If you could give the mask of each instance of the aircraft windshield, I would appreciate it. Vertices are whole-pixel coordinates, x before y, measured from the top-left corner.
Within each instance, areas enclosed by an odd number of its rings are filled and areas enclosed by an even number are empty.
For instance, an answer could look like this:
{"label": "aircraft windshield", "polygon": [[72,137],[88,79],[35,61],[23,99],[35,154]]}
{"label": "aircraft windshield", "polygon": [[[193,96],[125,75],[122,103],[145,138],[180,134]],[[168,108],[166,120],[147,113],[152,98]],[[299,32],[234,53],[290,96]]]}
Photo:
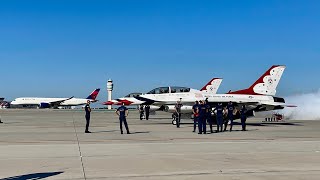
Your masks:
{"label": "aircraft windshield", "polygon": [[177,93],[190,92],[190,88],[182,87],[171,87],[171,93]]}
{"label": "aircraft windshield", "polygon": [[169,93],[169,87],[162,87],[154,89],[148,93],[146,94],[162,94]]}
{"label": "aircraft windshield", "polygon": [[[146,94],[159,94],[174,93],[179,93],[190,92],[190,88],[182,87],[170,87],[172,88],[166,87],[162,87],[154,89],[148,93]],[[171,88],[171,93],[170,91]]]}
{"label": "aircraft windshield", "polygon": [[126,96],[124,97],[136,97],[140,95],[142,95],[142,93],[132,93]]}

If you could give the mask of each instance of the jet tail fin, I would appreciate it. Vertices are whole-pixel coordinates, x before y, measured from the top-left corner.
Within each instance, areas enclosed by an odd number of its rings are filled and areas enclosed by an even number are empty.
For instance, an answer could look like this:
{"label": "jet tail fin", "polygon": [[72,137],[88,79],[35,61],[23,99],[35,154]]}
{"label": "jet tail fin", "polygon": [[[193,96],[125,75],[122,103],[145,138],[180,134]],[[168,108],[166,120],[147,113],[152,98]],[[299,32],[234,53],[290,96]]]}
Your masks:
{"label": "jet tail fin", "polygon": [[206,84],[201,90],[201,91],[209,93],[216,94],[223,80],[222,78],[214,78]]}
{"label": "jet tail fin", "polygon": [[97,97],[100,91],[100,89],[96,89],[85,99],[92,100],[96,100]]}
{"label": "jet tail fin", "polygon": [[268,95],[273,96],[276,94],[276,90],[279,83],[286,67],[287,66],[278,65],[274,65],[259,78],[252,86],[247,89],[230,92],[227,94],[239,94],[258,95]]}

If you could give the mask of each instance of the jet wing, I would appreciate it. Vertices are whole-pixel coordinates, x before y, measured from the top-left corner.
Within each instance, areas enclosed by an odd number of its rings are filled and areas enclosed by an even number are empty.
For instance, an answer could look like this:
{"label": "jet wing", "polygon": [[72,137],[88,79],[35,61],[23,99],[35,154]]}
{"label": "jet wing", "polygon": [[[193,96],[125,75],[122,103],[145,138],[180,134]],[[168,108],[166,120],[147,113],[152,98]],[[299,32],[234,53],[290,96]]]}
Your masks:
{"label": "jet wing", "polygon": [[74,96],[72,96],[72,97],[58,101],[49,102],[50,105],[54,107],[56,107],[60,105],[62,103],[69,100],[74,98]]}

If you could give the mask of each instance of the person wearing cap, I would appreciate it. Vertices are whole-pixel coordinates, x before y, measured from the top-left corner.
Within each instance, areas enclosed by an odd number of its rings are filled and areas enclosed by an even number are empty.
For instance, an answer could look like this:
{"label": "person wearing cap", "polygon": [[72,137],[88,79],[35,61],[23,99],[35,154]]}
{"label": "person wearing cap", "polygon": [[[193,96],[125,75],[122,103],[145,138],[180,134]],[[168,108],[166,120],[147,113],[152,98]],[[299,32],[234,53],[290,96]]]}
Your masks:
{"label": "person wearing cap", "polygon": [[182,106],[183,106],[181,102],[182,98],[181,97],[179,102],[178,100],[175,106],[175,112],[177,116],[176,120],[176,124],[177,128],[180,128],[181,114],[181,110]]}
{"label": "person wearing cap", "polygon": [[127,117],[129,113],[128,109],[124,106],[126,104],[122,103],[122,107],[121,105],[117,110],[116,113],[119,117],[120,122],[120,126],[121,134],[123,134],[123,122],[125,126],[125,127],[127,131],[127,134],[131,134],[130,133],[127,122],[126,117]]}
{"label": "person wearing cap", "polygon": [[207,111],[206,107],[204,103],[205,102],[201,100],[200,102],[199,109],[199,120],[198,124],[199,130],[199,134],[206,134],[206,119]]}
{"label": "person wearing cap", "polygon": [[87,105],[86,103],[84,110],[85,108],[85,114],[86,124],[85,133],[91,133],[89,130],[90,123],[91,113],[91,109],[90,105],[91,101],[89,100],[87,100]]}
{"label": "person wearing cap", "polygon": [[193,104],[193,108],[194,122],[194,128],[193,132],[196,132],[197,123],[199,122],[199,102],[197,101],[196,101],[194,106]]}
{"label": "person wearing cap", "polygon": [[210,128],[210,132],[213,133],[213,121],[211,113],[212,113],[212,108],[210,104],[209,103],[208,98],[206,98],[205,102],[206,110],[207,114],[206,112],[206,118],[208,125],[209,123]]}
{"label": "person wearing cap", "polygon": [[227,106],[227,118],[228,116],[224,129],[225,132],[229,123],[230,126],[230,132],[232,131],[234,118],[234,113],[233,115],[235,108],[232,102],[230,101]]}
{"label": "person wearing cap", "polygon": [[218,103],[218,104],[215,109],[216,113],[217,125],[217,133],[220,132],[224,131],[223,130],[223,109],[224,111],[222,104],[223,103]]}

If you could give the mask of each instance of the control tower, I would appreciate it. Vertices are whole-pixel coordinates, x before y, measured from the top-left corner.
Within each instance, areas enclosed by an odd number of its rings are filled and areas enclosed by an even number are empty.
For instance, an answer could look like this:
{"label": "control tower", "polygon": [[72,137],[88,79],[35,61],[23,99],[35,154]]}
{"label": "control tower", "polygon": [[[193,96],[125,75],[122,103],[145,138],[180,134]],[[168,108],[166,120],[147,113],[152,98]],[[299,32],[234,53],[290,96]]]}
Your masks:
{"label": "control tower", "polygon": [[[107,87],[108,97],[108,101],[111,101],[112,99],[113,84],[113,82],[110,78],[107,83]],[[109,110],[112,109],[112,105],[108,105],[108,108]]]}

